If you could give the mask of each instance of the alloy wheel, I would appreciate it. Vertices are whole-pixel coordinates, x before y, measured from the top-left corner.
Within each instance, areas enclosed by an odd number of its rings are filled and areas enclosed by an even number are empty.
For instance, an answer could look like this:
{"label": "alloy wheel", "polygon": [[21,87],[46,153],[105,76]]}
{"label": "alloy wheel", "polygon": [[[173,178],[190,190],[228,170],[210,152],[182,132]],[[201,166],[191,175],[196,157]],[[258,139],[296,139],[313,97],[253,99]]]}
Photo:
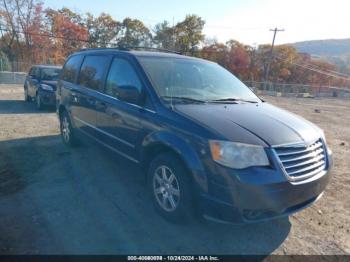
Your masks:
{"label": "alloy wheel", "polygon": [[25,101],[28,101],[29,99],[28,94],[28,90],[26,87],[24,90]]}
{"label": "alloy wheel", "polygon": [[153,190],[157,201],[160,207],[164,210],[168,212],[174,211],[178,207],[180,200],[180,190],[178,181],[173,171],[168,167],[163,165],[157,168],[154,174],[153,179]]}
{"label": "alloy wheel", "polygon": [[39,95],[37,93],[36,98],[36,105],[38,109],[41,109],[41,100]]}
{"label": "alloy wheel", "polygon": [[65,142],[68,143],[69,143],[70,139],[70,126],[68,118],[65,116],[63,116],[61,123],[61,128],[62,136]]}

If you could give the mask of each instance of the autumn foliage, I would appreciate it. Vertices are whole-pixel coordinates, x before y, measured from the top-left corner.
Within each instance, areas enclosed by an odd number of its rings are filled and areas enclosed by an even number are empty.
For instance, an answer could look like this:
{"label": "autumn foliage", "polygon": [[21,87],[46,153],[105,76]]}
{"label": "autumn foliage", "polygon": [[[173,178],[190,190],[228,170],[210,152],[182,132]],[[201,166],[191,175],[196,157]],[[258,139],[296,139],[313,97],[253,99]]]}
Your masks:
{"label": "autumn foliage", "polygon": [[[81,14],[74,12],[67,8],[56,10],[49,8],[43,10],[43,3],[32,0],[2,0],[0,7],[1,38],[0,47],[0,58],[3,65],[6,61],[10,70],[19,71],[26,70],[32,64],[46,63],[51,64],[63,64],[68,55],[82,48],[113,47],[120,46],[134,46],[155,47],[179,51],[185,54],[196,56],[216,62],[223,66],[241,79],[247,81],[263,82],[269,57],[271,45],[262,45],[255,47],[249,46],[234,40],[223,43],[206,39],[203,33],[205,22],[202,18],[195,15],[187,15],[183,21],[173,25],[168,20],[158,24],[153,28],[148,28],[140,19],[126,18],[122,21],[116,21],[108,13],[103,13],[95,18],[91,13]],[[340,77],[338,68],[334,65],[324,61],[312,59],[311,55],[298,53],[295,48],[287,45],[275,46],[271,61],[270,72],[268,81],[276,83],[308,84],[314,86],[350,86],[350,81],[345,77]]]}

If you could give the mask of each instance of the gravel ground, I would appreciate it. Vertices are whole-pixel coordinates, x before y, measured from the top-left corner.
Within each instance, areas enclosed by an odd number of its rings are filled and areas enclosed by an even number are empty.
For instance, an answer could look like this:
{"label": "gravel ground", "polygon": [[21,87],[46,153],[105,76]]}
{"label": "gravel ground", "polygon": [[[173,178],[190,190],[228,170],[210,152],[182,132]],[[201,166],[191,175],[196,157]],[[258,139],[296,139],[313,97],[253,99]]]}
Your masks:
{"label": "gravel ground", "polygon": [[169,224],[154,212],[145,188],[141,170],[136,166],[99,147],[91,145],[84,145],[74,149],[68,149],[62,144],[59,136],[57,116],[51,111],[37,112],[34,105],[23,101],[23,94],[21,86],[0,85],[0,254],[179,254],[350,254],[350,100],[286,98],[264,98],[269,102],[298,114],[312,121],[324,129],[330,146],[334,152],[335,164],[333,171],[333,177],[322,199],[311,207],[290,217],[268,222],[243,226],[233,226],[204,222],[184,226]]}

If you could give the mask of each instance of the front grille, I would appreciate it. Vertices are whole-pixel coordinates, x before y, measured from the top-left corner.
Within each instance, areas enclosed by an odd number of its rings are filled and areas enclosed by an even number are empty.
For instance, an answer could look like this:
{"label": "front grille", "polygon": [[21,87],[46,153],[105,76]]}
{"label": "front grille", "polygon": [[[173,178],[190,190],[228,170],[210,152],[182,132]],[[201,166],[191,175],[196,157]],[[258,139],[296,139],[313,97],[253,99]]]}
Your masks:
{"label": "front grille", "polygon": [[285,172],[288,176],[291,181],[297,181],[309,178],[325,170],[326,166],[326,159],[324,147],[322,140],[320,139],[310,145],[298,146],[290,146],[276,147],[275,151],[280,161]]}

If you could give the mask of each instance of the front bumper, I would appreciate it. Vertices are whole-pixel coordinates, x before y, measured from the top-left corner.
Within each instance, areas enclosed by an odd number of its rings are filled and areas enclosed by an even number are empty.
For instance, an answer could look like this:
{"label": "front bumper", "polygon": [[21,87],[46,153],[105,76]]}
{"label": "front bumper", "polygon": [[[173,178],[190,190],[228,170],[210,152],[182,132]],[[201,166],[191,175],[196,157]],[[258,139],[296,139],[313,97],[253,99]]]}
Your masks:
{"label": "front bumper", "polygon": [[55,92],[49,91],[40,90],[39,93],[41,100],[42,104],[50,106],[55,106],[56,104],[56,96]]}
{"label": "front bumper", "polygon": [[330,168],[332,165],[332,155],[328,156],[329,162],[327,170],[320,173],[306,180],[295,183],[288,180],[282,170],[271,168],[260,168],[256,167],[238,171],[215,165],[215,173],[209,176],[208,187],[208,192],[203,192],[200,196],[199,206],[205,218],[216,221],[225,222],[236,224],[259,222],[290,215],[307,207],[320,199],[328,183],[331,176]]}

